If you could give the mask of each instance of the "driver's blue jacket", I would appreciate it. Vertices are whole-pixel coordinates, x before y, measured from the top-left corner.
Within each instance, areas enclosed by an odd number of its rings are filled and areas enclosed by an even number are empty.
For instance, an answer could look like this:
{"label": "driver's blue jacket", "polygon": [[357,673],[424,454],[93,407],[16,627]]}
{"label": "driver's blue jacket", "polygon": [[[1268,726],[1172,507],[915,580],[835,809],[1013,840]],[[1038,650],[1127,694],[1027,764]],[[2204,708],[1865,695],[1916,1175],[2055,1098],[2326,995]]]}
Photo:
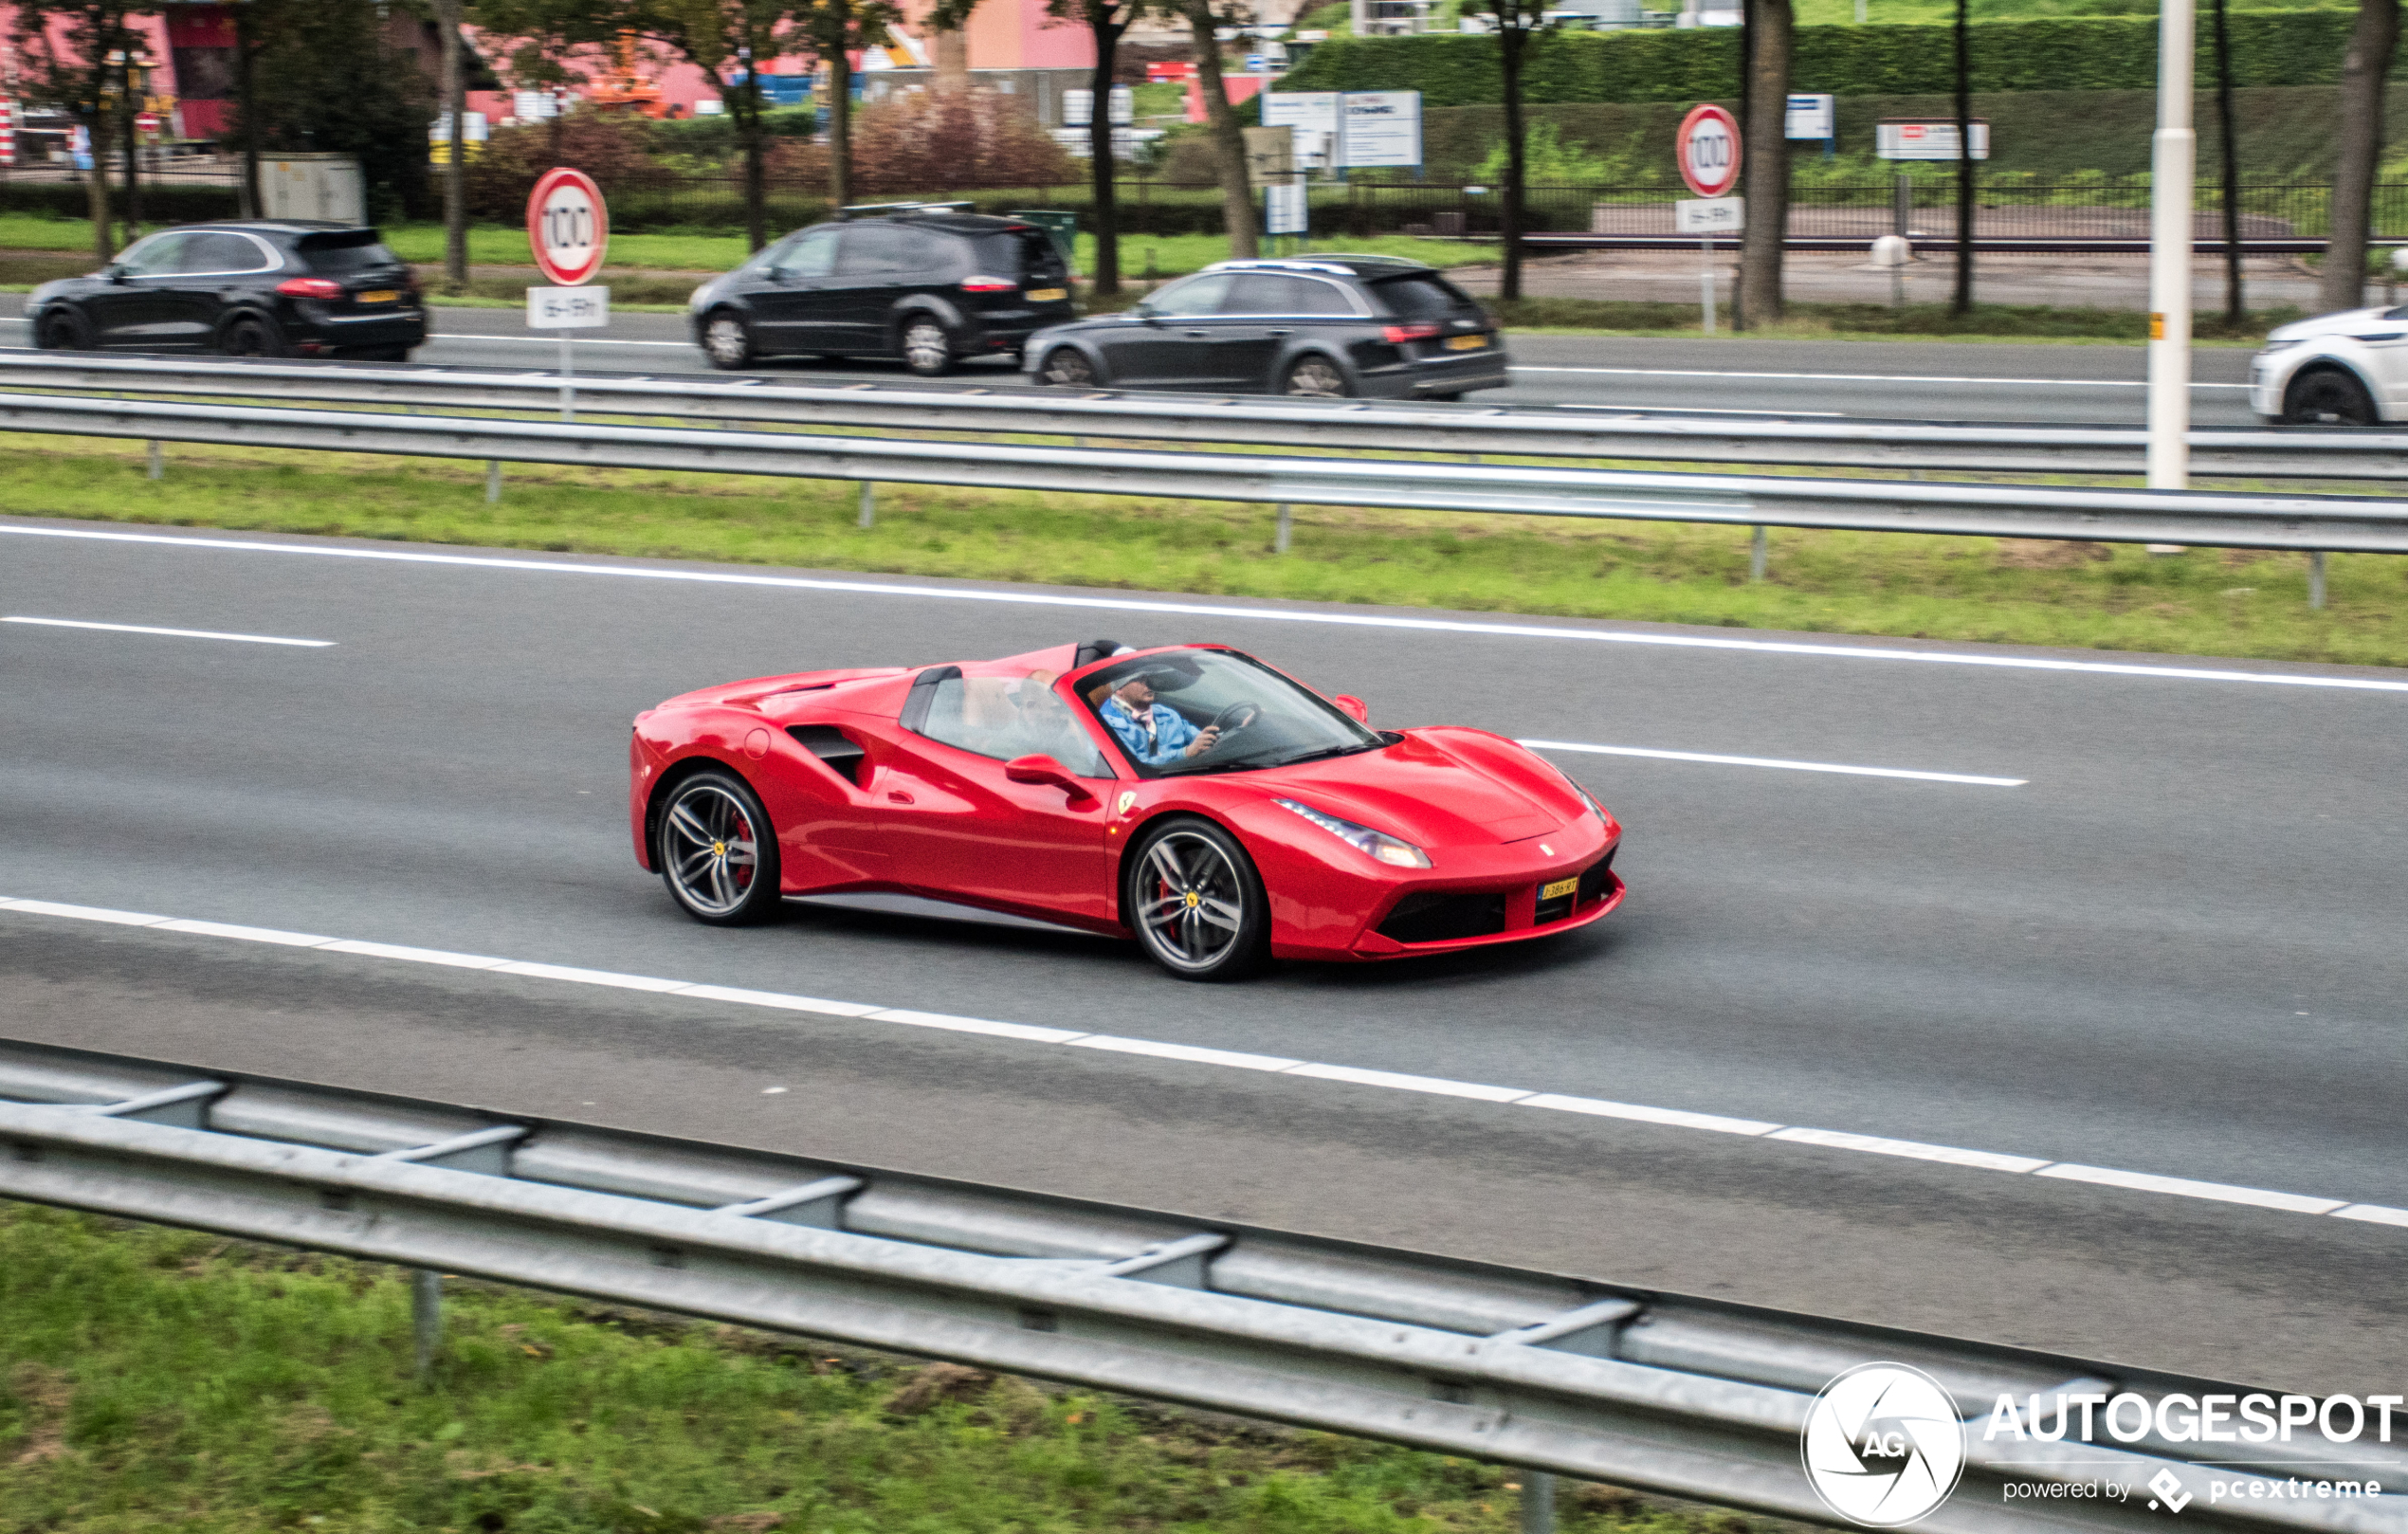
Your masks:
{"label": "driver's blue jacket", "polygon": [[1099,710],[1100,716],[1136,760],[1146,765],[1162,765],[1178,758],[1184,747],[1193,742],[1201,732],[1177,710],[1157,703],[1148,708],[1152,728],[1116,697],[1107,698]]}

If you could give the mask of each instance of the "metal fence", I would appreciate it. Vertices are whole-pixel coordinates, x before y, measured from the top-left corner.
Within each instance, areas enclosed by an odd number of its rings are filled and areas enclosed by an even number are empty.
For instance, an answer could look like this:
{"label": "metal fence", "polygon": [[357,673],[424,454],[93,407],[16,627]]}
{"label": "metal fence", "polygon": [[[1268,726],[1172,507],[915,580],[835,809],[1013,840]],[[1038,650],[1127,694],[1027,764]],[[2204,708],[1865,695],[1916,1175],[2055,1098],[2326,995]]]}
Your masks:
{"label": "metal fence", "polygon": [[[2408,1452],[2362,1442],[2349,1452],[2383,1492],[2338,1502],[2280,1497],[2282,1481],[2333,1474],[2322,1445],[2185,1443],[2147,1429],[2137,1441],[2075,1445],[1989,1434],[1998,1411],[2038,1424],[2049,1393],[2130,1394],[2157,1411],[2232,1388],[2133,1367],[1963,1342],[1351,1243],[462,1107],[41,1046],[0,1044],[0,1196],[330,1251],[419,1269],[421,1337],[432,1343],[433,1273],[457,1273],[1075,1383],[1821,1523],[1836,1522],[1801,1468],[1800,1437],[1817,1391],[1844,1370],[1877,1361],[1920,1367],[1948,1389],[1964,1422],[1962,1483],[1916,1526],[1939,1534],[2135,1529],[2163,1522],[2146,1489],[2184,1491],[2185,1524],[2374,1534],[2408,1531]],[[2065,1495],[2112,1480],[2127,1496]]]}

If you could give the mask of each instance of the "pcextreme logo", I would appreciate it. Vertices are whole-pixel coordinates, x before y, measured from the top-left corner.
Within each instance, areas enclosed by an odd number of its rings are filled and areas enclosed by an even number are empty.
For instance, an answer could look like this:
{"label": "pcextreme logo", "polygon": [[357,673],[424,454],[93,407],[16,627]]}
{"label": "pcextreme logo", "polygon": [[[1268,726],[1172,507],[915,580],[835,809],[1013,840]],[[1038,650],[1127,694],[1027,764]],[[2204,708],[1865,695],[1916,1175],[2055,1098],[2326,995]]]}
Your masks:
{"label": "pcextreme logo", "polygon": [[1801,1434],[1801,1454],[1808,1480],[1821,1501],[1840,1518],[1867,1527],[1896,1528],[1912,1523],[1940,1507],[1956,1488],[1966,1459],[1967,1431],[1951,1395],[1934,1378],[1911,1366],[1870,1362],[1849,1370],[1833,1379],[1814,1400]]}

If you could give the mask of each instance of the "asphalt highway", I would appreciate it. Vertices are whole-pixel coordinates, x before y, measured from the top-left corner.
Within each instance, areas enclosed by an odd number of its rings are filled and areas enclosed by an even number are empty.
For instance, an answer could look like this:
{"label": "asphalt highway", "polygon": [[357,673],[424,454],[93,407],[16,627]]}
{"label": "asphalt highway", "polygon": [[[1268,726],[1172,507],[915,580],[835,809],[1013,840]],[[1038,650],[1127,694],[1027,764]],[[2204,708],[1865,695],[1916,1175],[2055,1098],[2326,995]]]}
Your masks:
{"label": "asphalt highway", "polygon": [[[1750,415],[2137,425],[2145,422],[2145,351],[2141,346],[1926,342],[1866,342],[1508,335],[1515,370],[1512,387],[1473,395],[1476,407],[1643,409]],[[557,332],[531,333],[515,310],[444,308],[433,311],[434,337],[412,359],[440,364],[550,369],[556,366]],[[621,312],[605,330],[576,340],[575,366],[581,371],[674,375],[712,371],[691,343],[682,316]],[[2200,427],[2252,428],[2245,385],[2249,350],[2203,347],[2194,353],[2194,422]],[[901,364],[778,359],[758,366],[766,375],[821,380],[907,379]],[[964,366],[955,386],[1021,388],[1019,374],[997,360]],[[0,295],[0,344],[25,344],[22,295]]]}
{"label": "asphalt highway", "polygon": [[[1268,1054],[2362,1203],[2408,1208],[2399,1116],[2408,1087],[2397,1000],[2407,989],[2407,691],[2289,685],[2399,674],[2251,664],[2245,680],[2182,676],[2173,660],[1572,623],[1510,633],[1492,617],[1231,601],[1176,615],[1137,594],[830,576],[814,587],[711,580],[712,566],[0,521],[0,616],[328,642],[321,647],[0,622],[10,725],[0,737],[0,894]],[[1973,1165],[1252,1069],[0,909],[0,1032],[28,1038],[445,1099],[1382,1242],[2294,1389],[2377,1393],[2408,1379],[2400,1226]],[[1109,940],[813,907],[763,930],[709,930],[680,917],[626,845],[623,744],[633,712],[695,685],[777,670],[999,655],[1101,633],[1134,643],[1218,638],[1366,700],[1383,727],[1452,721],[1567,743],[2019,780],[2020,787],[1644,757],[1558,753],[1625,821],[1626,909],[1582,934],[1471,956],[1377,967],[1288,966],[1241,987],[1182,985]],[[1793,640],[1791,650],[1661,643]]]}

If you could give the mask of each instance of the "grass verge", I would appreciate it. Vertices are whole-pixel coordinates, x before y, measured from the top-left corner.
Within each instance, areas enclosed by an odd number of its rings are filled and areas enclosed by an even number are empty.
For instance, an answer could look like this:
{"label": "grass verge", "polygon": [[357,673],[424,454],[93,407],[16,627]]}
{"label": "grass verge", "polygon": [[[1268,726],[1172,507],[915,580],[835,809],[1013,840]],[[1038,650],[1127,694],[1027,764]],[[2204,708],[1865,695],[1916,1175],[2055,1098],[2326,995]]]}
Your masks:
{"label": "grass verge", "polygon": [[[1259,1429],[937,1365],[831,1352],[800,1339],[605,1308],[488,1285],[451,1285],[438,1371],[429,1389],[410,1384],[410,1296],[401,1270],[27,1206],[0,1205],[0,1529],[92,1534],[173,1527],[192,1534],[316,1533],[765,1534],[1502,1534],[1516,1524],[1515,1471],[1324,1434]],[[1746,1534],[1746,1519],[1699,1510],[1656,1508],[1613,1488],[1563,1486],[1560,1525],[1574,1534]]]}
{"label": "grass verge", "polygon": [[[1969,315],[1956,316],[1945,303],[1909,304],[1897,308],[1875,302],[1793,302],[1780,320],[1741,332],[1722,332],[1723,338],[1744,341],[1767,338],[1862,339],[2039,340],[2135,344],[2147,340],[2148,315],[2136,311],[2075,307],[1977,305]],[[1491,298],[1482,301],[1515,330],[1699,338],[1699,305],[1692,303],[1538,297],[1507,301]],[[2243,324],[2234,325],[2221,311],[2198,311],[2193,316],[2196,344],[2256,346],[2271,328],[2304,318],[2295,307],[2251,312]]]}
{"label": "grass verge", "polygon": [[2408,665],[2408,561],[2381,556],[2332,556],[2328,611],[2307,611],[2305,557],[2216,550],[2155,559],[2134,546],[1776,529],[1769,580],[1746,581],[1746,528],[1299,506],[1291,555],[1273,554],[1271,508],[1225,503],[882,485],[875,528],[856,528],[857,488],[848,483],[514,466],[501,504],[484,503],[480,465],[171,445],[164,480],[145,480],[140,445],[58,439],[0,453],[0,513],[1052,584],[1784,630],[2392,666]]}

